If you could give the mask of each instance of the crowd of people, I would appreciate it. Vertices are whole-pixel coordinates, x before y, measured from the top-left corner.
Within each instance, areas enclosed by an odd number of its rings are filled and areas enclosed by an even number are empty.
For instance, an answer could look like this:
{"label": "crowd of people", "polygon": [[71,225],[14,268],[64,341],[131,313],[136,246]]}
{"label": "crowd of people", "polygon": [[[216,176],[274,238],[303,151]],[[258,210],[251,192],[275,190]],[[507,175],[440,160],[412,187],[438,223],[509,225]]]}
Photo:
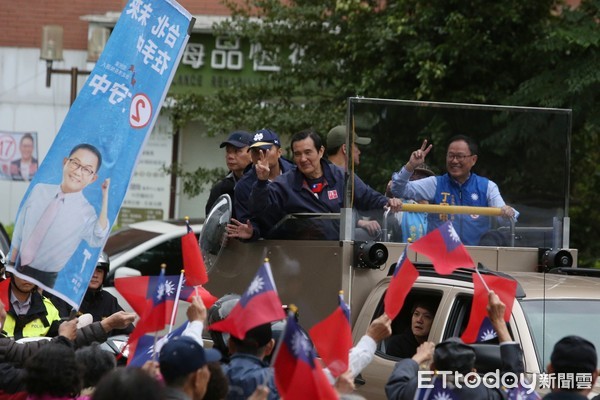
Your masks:
{"label": "crowd of people", "polygon": [[339,220],[313,218],[308,221],[297,222],[295,229],[282,230],[278,223],[287,215],[297,213],[309,213],[316,216],[331,213],[339,213],[344,206],[345,186],[349,175],[353,178],[353,204],[355,224],[354,237],[358,240],[387,239],[381,237],[384,208],[389,208],[397,218],[388,219],[390,233],[395,232],[394,240],[412,242],[452,218],[457,233],[465,245],[477,245],[484,243],[492,225],[489,218],[469,214],[409,213],[401,212],[403,203],[426,203],[459,206],[495,207],[500,210],[499,225],[518,218],[519,213],[504,202],[496,183],[473,172],[478,156],[478,146],[471,138],[461,135],[452,137],[448,143],[446,155],[446,173],[437,177],[425,163],[425,159],[433,146],[425,140],[421,148],[411,153],[409,160],[399,171],[393,174],[384,194],[375,191],[354,174],[347,174],[360,164],[361,146],[368,145],[372,139],[354,134],[350,141],[352,148],[347,148],[347,128],[342,125],[333,128],[327,135],[327,143],[323,143],[321,136],[311,129],[298,132],[291,136],[290,152],[292,163],[283,157],[281,140],[274,130],[261,129],[252,134],[236,131],[221,146],[227,147],[226,160],[231,172],[213,187],[206,209],[208,214],[210,205],[220,194],[229,194],[233,202],[233,217],[227,227],[228,237],[251,242],[260,238],[281,238],[339,240]]}
{"label": "crowd of people", "polygon": [[[43,291],[22,276],[10,276],[7,311],[0,300],[0,399],[58,400],[63,399],[165,399],[194,400],[207,399],[280,399],[272,362],[276,345],[284,325],[282,321],[259,325],[247,331],[243,338],[211,330],[206,325],[225,319],[241,297],[229,293],[207,310],[200,297],[193,297],[187,311],[188,325],[181,335],[155,341],[153,348],[154,356],[141,367],[123,366],[123,354],[105,350],[100,344],[113,335],[132,333],[135,314],[124,312],[115,298],[102,288],[109,269],[109,258],[102,253],[81,305],[76,311],[61,299]],[[283,216],[292,213],[339,213],[343,205],[347,172],[360,164],[360,146],[369,145],[371,138],[354,136],[351,150],[346,145],[346,126],[332,128],[327,137],[327,151],[320,136],[312,130],[299,131],[291,137],[292,162],[284,158],[280,139],[276,132],[265,128],[255,132],[235,131],[220,146],[225,149],[229,174],[213,187],[206,212],[222,193],[233,198],[233,217],[227,229],[229,237],[249,241],[272,235],[272,229]],[[433,398],[431,389],[420,386],[419,371],[431,370],[434,390],[442,379],[437,371],[449,371],[464,376],[475,371],[476,351],[458,338],[449,338],[437,344],[430,342],[429,337],[438,304],[422,298],[410,304],[410,325],[401,333],[392,336],[392,320],[384,313],[372,320],[367,330],[348,353],[348,370],[336,377],[323,365],[327,380],[340,398],[357,398],[355,380],[383,344],[387,355],[399,359],[384,388],[388,399]],[[446,157],[447,174],[436,176],[423,163],[432,146],[425,142],[391,178],[387,195],[375,191],[354,174],[354,206],[356,210],[356,230],[374,238],[381,232],[381,225],[369,212],[386,208],[401,214],[403,201],[411,200],[439,204],[499,207],[504,219],[518,218],[518,212],[504,202],[495,183],[472,172],[478,153],[477,145],[467,136],[456,136],[449,141]],[[597,378],[597,353],[593,344],[581,337],[569,336],[556,342],[547,371],[558,374],[590,374],[592,387]],[[522,351],[518,343],[514,342],[504,320],[506,306],[493,291],[488,297],[488,316],[498,336],[503,373],[523,374],[524,370]],[[461,399],[502,399],[512,396],[505,388],[471,387],[459,379],[449,381],[449,388]],[[339,235],[339,222],[330,219],[312,221],[290,234],[294,237],[336,240]],[[489,227],[484,220],[460,215],[458,233],[465,244],[477,244]],[[403,224],[405,241],[415,240],[442,222],[430,214],[425,220]],[[585,399],[592,389],[565,388],[555,384],[546,399]],[[211,336],[213,347],[206,348],[203,337],[205,329]]]}
{"label": "crowd of people", "polygon": [[[133,320],[133,315],[119,311],[91,324],[78,327],[78,317],[60,318],[57,310],[52,311],[52,302],[41,294],[34,285],[26,286],[22,279],[12,276],[9,312],[0,301],[0,325],[2,329],[0,340],[0,399],[56,400],[61,399],[178,399],[182,400],[217,399],[280,399],[272,362],[273,353],[284,325],[280,322],[262,324],[250,329],[242,339],[230,334],[208,330],[213,341],[213,348],[205,348],[202,333],[206,325],[225,319],[241,298],[231,293],[223,297],[207,310],[200,297],[193,297],[187,311],[188,325],[181,335],[159,340],[154,346],[155,356],[141,367],[118,366],[120,356],[99,346],[116,329],[126,329]],[[512,398],[507,388],[482,385],[467,385],[464,377],[475,372],[476,351],[458,338],[450,338],[437,344],[427,341],[437,305],[425,300],[418,300],[411,307],[411,326],[406,332],[392,336],[392,322],[385,313],[372,321],[365,333],[349,352],[347,371],[336,378],[324,365],[325,375],[340,398],[362,398],[355,394],[355,379],[372,360],[381,343],[385,342],[399,359],[384,388],[388,399],[426,398],[442,379],[459,399],[499,399]],[[590,389],[556,385],[544,399],[586,399],[597,378],[597,352],[592,343],[578,336],[567,336],[556,343],[547,370],[550,374],[587,374],[591,376]],[[488,316],[498,336],[502,361],[502,373],[523,374],[523,355],[519,344],[513,341],[504,318],[506,306],[492,290],[488,299]],[[45,306],[46,312],[38,313],[29,327],[43,326],[47,318],[47,328],[35,332],[24,329],[17,331],[13,328],[28,314],[21,311],[23,304],[14,294],[29,291],[32,305],[38,298]],[[424,387],[418,373],[429,369],[433,377],[432,385]],[[42,336],[45,340],[20,342],[16,339],[30,336]],[[438,371],[456,374],[449,378]]]}

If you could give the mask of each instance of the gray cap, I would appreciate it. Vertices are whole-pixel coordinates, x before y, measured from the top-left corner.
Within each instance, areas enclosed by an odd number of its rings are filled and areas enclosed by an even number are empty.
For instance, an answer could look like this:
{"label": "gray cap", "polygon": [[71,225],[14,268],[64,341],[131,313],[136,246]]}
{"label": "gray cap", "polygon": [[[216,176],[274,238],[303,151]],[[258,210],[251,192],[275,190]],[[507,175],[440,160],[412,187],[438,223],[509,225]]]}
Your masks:
{"label": "gray cap", "polygon": [[[346,143],[346,125],[338,125],[330,130],[327,136],[327,148],[335,148],[340,146]],[[362,137],[355,135],[354,139],[354,143],[361,145],[366,145],[371,142],[371,138],[366,137]]]}

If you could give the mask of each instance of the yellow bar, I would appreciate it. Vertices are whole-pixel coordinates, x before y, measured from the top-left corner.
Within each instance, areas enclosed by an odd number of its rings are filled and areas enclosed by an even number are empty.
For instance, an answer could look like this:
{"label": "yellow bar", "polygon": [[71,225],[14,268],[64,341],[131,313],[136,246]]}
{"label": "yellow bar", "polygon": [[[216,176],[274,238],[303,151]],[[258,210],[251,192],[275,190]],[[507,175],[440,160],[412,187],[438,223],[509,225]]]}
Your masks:
{"label": "yellow bar", "polygon": [[495,207],[486,207],[464,206],[443,205],[431,204],[402,204],[402,211],[415,212],[422,212],[446,214],[471,214],[476,215],[497,216],[501,216],[501,208]]}

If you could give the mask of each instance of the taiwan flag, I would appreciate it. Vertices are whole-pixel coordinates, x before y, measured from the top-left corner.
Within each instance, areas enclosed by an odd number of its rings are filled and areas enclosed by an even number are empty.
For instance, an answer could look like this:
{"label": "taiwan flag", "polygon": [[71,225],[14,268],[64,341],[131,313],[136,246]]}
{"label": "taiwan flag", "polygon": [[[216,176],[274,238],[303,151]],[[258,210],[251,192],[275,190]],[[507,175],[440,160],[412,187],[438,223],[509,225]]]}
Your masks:
{"label": "taiwan flag", "polygon": [[190,323],[186,320],[182,325],[165,336],[157,340],[155,339],[154,335],[143,335],[135,342],[130,344],[129,349],[129,354],[127,362],[127,366],[134,367],[142,367],[146,362],[154,359],[155,349],[157,354],[163,345],[172,337],[181,336]]}
{"label": "taiwan flag", "polygon": [[334,377],[338,377],[348,369],[348,364],[349,352],[353,345],[351,328],[350,323],[350,311],[341,294],[339,296],[339,305],[334,312],[311,328],[309,332],[311,338],[314,344],[319,356],[325,363]]}
{"label": "taiwan flag", "polygon": [[394,273],[384,298],[384,311],[392,321],[396,317],[402,308],[406,297],[410,291],[419,274],[414,266],[407,256],[407,248],[405,248],[398,261],[395,268]]}
{"label": "taiwan flag", "polygon": [[436,271],[440,274],[446,275],[451,273],[458,268],[474,268],[475,264],[466,249],[462,243],[451,222],[447,222],[410,245],[411,250],[424,255],[428,257],[432,262]]}
{"label": "taiwan flag", "polygon": [[462,400],[461,396],[446,383],[446,379],[435,376],[432,383],[430,383],[426,386],[432,386],[430,387],[421,387],[417,388],[414,399],[417,400]]}
{"label": "taiwan flag", "polygon": [[208,276],[199,245],[198,241],[194,233],[189,224],[189,218],[186,217],[186,221],[187,233],[181,238],[183,261],[186,280],[186,285],[194,286],[207,284],[208,280]]}
{"label": "taiwan flag", "polygon": [[[328,400],[339,399],[316,359],[313,347],[305,333],[301,330],[291,312],[288,317],[281,341],[273,361],[275,381],[280,396],[287,400],[298,400],[313,399]],[[330,333],[335,336],[334,332]]]}
{"label": "taiwan flag", "polygon": [[174,293],[176,289],[174,285],[169,285],[164,274],[164,268],[161,268],[161,273],[156,281],[156,285],[152,286],[148,285],[146,293],[146,305],[142,314],[137,314],[141,316],[129,338],[130,343],[136,340],[147,332],[155,332],[163,329],[170,319],[175,300],[170,298],[171,293]]}
{"label": "taiwan flag", "polygon": [[[465,343],[471,343],[485,341],[494,338],[496,334],[488,317],[487,309],[488,301],[488,292],[485,285],[491,290],[495,292],[506,307],[504,317],[504,321],[509,321],[516,293],[517,282],[503,277],[491,275],[481,275],[474,273],[473,277],[474,291],[470,315],[468,323],[461,337]],[[486,283],[484,284],[481,279]]]}
{"label": "taiwan flag", "polygon": [[10,278],[8,278],[1,281],[0,282],[0,301],[3,303],[5,311],[8,311],[10,308],[9,292],[10,288]]}
{"label": "taiwan flag", "polygon": [[245,292],[226,318],[209,326],[209,330],[228,332],[240,340],[244,339],[247,331],[257,326],[279,320],[285,319],[285,313],[283,309],[281,301],[277,293],[270,266],[267,259],[264,264],[260,267],[256,275]]}
{"label": "taiwan flag", "polygon": [[[157,286],[160,279],[163,279],[159,276],[141,276],[139,277],[124,277],[115,279],[115,287],[130,305],[137,314],[141,316],[145,311],[149,299],[148,294],[148,289]],[[200,296],[206,308],[210,308],[217,299],[217,298],[201,286],[193,287],[182,285],[179,297],[179,300],[190,302],[192,297],[196,295]],[[180,281],[180,276],[164,276],[166,301],[174,302],[176,297],[177,287]]]}

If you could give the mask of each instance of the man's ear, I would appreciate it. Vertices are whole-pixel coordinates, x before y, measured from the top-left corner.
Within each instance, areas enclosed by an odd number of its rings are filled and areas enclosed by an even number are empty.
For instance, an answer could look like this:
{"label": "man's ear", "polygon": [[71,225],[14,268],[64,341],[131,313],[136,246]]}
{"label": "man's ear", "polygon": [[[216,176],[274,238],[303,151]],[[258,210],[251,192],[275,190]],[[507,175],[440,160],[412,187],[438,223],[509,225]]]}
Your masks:
{"label": "man's ear", "polygon": [[94,174],[92,178],[88,184],[90,184],[94,182],[98,179],[98,175],[96,174]]}
{"label": "man's ear", "polygon": [[274,349],[276,343],[274,339],[271,339],[265,346],[265,356],[267,356],[271,355]]}
{"label": "man's ear", "polygon": [[64,157],[63,160],[63,167],[68,163],[69,159],[70,158]]}
{"label": "man's ear", "polygon": [[476,164],[478,157],[477,155],[473,155],[472,158],[472,166],[474,166]]}
{"label": "man's ear", "polygon": [[347,151],[346,144],[342,144],[341,146],[342,154],[346,155],[347,153]]}

